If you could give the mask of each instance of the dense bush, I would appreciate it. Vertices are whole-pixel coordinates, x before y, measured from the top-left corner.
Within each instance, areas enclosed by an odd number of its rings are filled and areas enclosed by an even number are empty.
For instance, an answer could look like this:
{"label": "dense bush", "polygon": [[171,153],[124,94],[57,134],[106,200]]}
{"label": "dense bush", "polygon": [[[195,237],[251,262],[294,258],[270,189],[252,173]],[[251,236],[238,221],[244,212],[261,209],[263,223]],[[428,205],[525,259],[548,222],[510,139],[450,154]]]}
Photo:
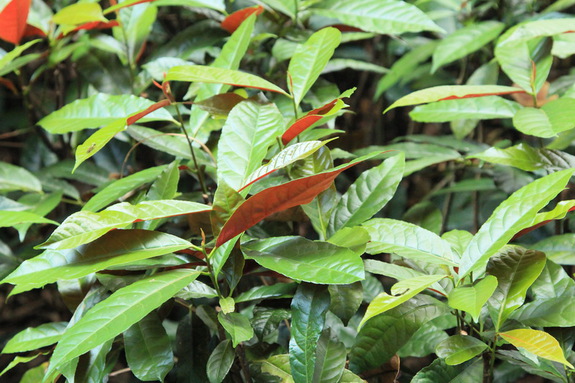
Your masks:
{"label": "dense bush", "polygon": [[575,169],[575,84],[570,57],[575,51],[575,18],[568,13],[575,1],[353,0],[262,0],[258,1],[178,0],[95,2],[0,0],[0,93],[2,120],[0,139],[0,279],[6,292],[5,313],[40,296],[51,300],[25,322],[9,324],[1,335],[5,365],[0,378],[18,382],[102,382],[107,381],[230,382],[514,382],[528,374],[559,382],[573,382],[575,329],[574,235],[568,218],[575,205],[569,183]]}

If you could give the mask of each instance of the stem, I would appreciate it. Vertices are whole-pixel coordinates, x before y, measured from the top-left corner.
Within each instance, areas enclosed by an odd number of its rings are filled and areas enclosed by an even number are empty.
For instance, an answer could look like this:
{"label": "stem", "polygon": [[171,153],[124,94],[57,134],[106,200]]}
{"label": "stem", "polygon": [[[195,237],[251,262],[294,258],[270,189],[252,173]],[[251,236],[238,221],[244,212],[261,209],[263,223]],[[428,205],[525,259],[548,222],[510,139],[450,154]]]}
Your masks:
{"label": "stem", "polygon": [[184,122],[177,103],[175,103],[175,107],[178,117],[180,124],[181,129],[187,140],[190,150],[193,162],[197,172],[199,181],[203,192],[206,196],[206,199],[209,194],[205,183],[204,176],[202,169],[198,165],[193,146],[192,142],[185,128]]}

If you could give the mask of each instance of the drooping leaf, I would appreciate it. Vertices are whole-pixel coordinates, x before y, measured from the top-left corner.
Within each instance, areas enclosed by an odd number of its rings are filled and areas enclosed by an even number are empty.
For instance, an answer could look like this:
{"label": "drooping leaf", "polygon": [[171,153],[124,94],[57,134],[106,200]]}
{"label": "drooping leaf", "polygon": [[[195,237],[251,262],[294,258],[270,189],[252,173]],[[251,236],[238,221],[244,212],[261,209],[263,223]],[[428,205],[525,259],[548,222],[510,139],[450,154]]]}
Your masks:
{"label": "drooping leaf", "polygon": [[514,236],[518,232],[531,224],[538,211],[542,208],[564,188],[573,173],[572,168],[550,174],[527,185],[514,193],[506,200],[499,205],[473,238],[467,247],[461,258],[459,273],[461,279],[472,271],[481,271],[486,266],[488,259]]}
{"label": "drooping leaf", "polygon": [[305,284],[301,284],[298,288],[291,304],[292,319],[291,336],[289,347],[291,373],[293,378],[296,383],[313,383],[315,366],[316,366],[316,351],[319,339],[325,323],[325,316],[329,307],[329,294],[325,286],[317,286]]}
{"label": "drooping leaf", "polygon": [[218,315],[218,319],[220,323],[223,327],[230,335],[232,339],[232,342],[234,349],[239,343],[250,340],[254,336],[254,332],[249,320],[246,316],[236,312],[232,312],[225,314],[221,311]]}
{"label": "drooping leaf", "polygon": [[169,338],[156,312],[152,312],[138,322],[134,324],[123,333],[124,344],[127,362],[133,374],[139,379],[145,381],[156,380],[163,381],[168,372],[171,370],[174,364],[174,360]]}
{"label": "drooping leaf", "polygon": [[252,74],[231,69],[196,65],[189,65],[187,66],[177,66],[170,69],[166,76],[165,81],[174,81],[195,82],[225,84],[236,86],[266,90],[283,94],[287,96],[286,92],[277,86],[262,78]]}
{"label": "drooping leaf", "polygon": [[542,331],[529,329],[518,329],[500,333],[499,334],[503,339],[517,347],[521,347],[538,356],[547,359],[561,363],[570,368],[573,369],[573,365],[566,360],[562,349],[558,341],[554,337],[547,333]]}
{"label": "drooping leaf", "polygon": [[273,213],[293,207],[311,202],[315,196],[330,186],[338,174],[371,156],[366,156],[357,159],[351,162],[322,173],[294,180],[278,186],[268,188],[254,195],[241,204],[226,223],[217,239],[216,246],[220,246],[227,241],[246,230]]}
{"label": "drooping leaf", "polygon": [[[102,93],[97,94],[84,99],[77,100],[48,115],[38,122],[39,125],[51,133],[59,134],[91,128],[95,128],[113,123],[121,118],[126,118],[133,114],[146,109],[155,104],[152,101],[131,95],[110,95]],[[161,109],[153,112],[140,119],[141,122],[156,121],[170,121],[175,122],[172,117],[166,110]]]}
{"label": "drooping leaf", "polygon": [[110,230],[124,228],[132,223],[136,222],[201,212],[209,211],[211,207],[200,203],[175,200],[160,200],[158,201],[146,201],[133,205],[125,202],[113,205],[98,213],[94,213],[87,211],[80,211],[69,216],[52,234],[48,240],[39,246],[40,248],[61,249],[69,249],[94,240],[100,237]]}
{"label": "drooping leaf", "polygon": [[402,178],[404,170],[404,155],[401,153],[386,160],[378,166],[363,172],[342,196],[333,213],[332,218],[329,223],[328,236],[332,235],[344,227],[350,227],[362,224],[373,216],[382,209],[393,196]]}
{"label": "drooping leaf", "polygon": [[47,250],[38,256],[25,261],[1,282],[26,286],[27,289],[37,288],[61,280],[68,280],[82,277],[107,268],[153,257],[189,248],[191,243],[170,234],[152,231],[133,229],[135,230],[114,230],[93,242],[74,249],[60,250]]}
{"label": "drooping leaf", "polygon": [[434,233],[413,224],[406,222],[397,220],[381,218],[376,218],[365,222],[362,226],[367,230],[370,235],[372,242],[368,244],[367,252],[371,254],[376,254],[390,252],[395,253],[401,256],[436,264],[455,265],[452,252],[449,244]]}
{"label": "drooping leaf", "polygon": [[257,240],[247,242],[242,245],[242,250],[246,258],[253,259],[262,266],[294,279],[308,282],[326,284],[348,284],[364,279],[363,264],[359,255],[344,247],[340,247],[327,242],[313,241],[300,237],[276,237],[267,239]]}
{"label": "drooping leaf", "polygon": [[19,45],[20,41],[24,35],[27,20],[32,1],[30,0],[10,0],[0,11],[0,24],[2,27],[0,30],[0,39],[4,40],[15,45]]}
{"label": "drooping leaf", "polygon": [[0,377],[4,375],[9,371],[21,363],[27,363],[35,359],[44,355],[43,353],[39,353],[29,356],[16,356],[0,373]]}
{"label": "drooping leaf", "polygon": [[269,147],[276,142],[276,137],[280,135],[283,129],[283,119],[281,114],[274,104],[263,105],[251,102],[242,102],[232,109],[224,126],[218,145],[218,180],[223,180],[231,187],[237,190],[246,183],[247,177],[260,166],[266,155]]}
{"label": "drooping leaf", "polygon": [[350,369],[354,372],[359,373],[378,366],[388,361],[417,331],[426,322],[447,312],[447,308],[440,302],[428,296],[422,295],[414,298],[391,310],[373,318],[360,329],[350,353]]}
{"label": "drooping leaf", "polygon": [[6,162],[0,162],[0,192],[7,192],[19,190],[23,191],[42,192],[42,185],[39,180],[26,169]]}
{"label": "drooping leaf", "polygon": [[524,303],[527,290],[533,283],[541,273],[545,265],[546,258],[544,253],[534,250],[528,250],[523,248],[510,246],[505,248],[489,260],[487,267],[487,273],[496,277],[498,281],[498,285],[493,296],[489,302],[494,306],[496,314],[492,314],[496,331],[501,327],[510,314]]}
{"label": "drooping leaf", "polygon": [[330,339],[331,331],[328,329],[323,331],[318,341],[316,349],[314,374],[312,382],[323,383],[339,382],[342,375],[343,375],[346,362],[347,351],[345,346],[342,342],[338,342]]}
{"label": "drooping leaf", "polygon": [[65,331],[68,322],[55,322],[53,323],[48,323],[35,327],[31,327],[24,330],[13,336],[6,344],[2,351],[2,354],[17,353],[34,350],[51,345],[59,341]]}
{"label": "drooping leaf", "polygon": [[403,2],[391,0],[359,0],[345,3],[335,0],[325,0],[312,8],[313,12],[326,17],[339,19],[344,24],[358,28],[364,31],[372,32],[382,34],[391,34],[395,35],[407,32],[413,32],[428,31],[443,32],[443,30],[438,26],[424,13],[415,6],[411,4]]}
{"label": "drooping leaf", "polygon": [[449,294],[448,299],[449,306],[455,309],[464,311],[470,314],[475,321],[479,323],[479,317],[482,308],[494,292],[497,287],[498,281],[496,277],[492,275],[488,275],[472,286],[463,286],[454,288]]}
{"label": "drooping leaf", "polygon": [[390,295],[384,292],[376,296],[369,305],[364,316],[361,321],[358,327],[360,330],[371,319],[392,309],[409,300],[433,284],[446,277],[445,275],[425,275],[400,281],[393,285]]}
{"label": "drooping leaf", "polygon": [[0,227],[11,227],[22,224],[37,223],[47,223],[51,224],[58,225],[58,222],[45,218],[37,214],[25,211],[0,211]]}
{"label": "drooping leaf", "polygon": [[409,115],[413,120],[421,122],[448,122],[463,119],[487,119],[512,118],[521,107],[518,103],[496,96],[487,96],[476,98],[466,98],[440,101],[429,104],[417,106]]}
{"label": "drooping leaf", "polygon": [[253,14],[258,15],[263,13],[264,9],[260,4],[255,6],[249,7],[241,9],[227,16],[221,23],[221,27],[230,33],[235,32],[240,25],[241,25],[243,21]]}
{"label": "drooping leaf", "polygon": [[433,55],[433,61],[432,72],[434,72],[440,67],[466,56],[471,53],[476,51],[496,38],[503,30],[505,26],[503,23],[496,21],[485,21],[475,24],[471,24],[463,28],[457,30],[442,40],[437,47]]}
{"label": "drooping leaf", "polygon": [[77,322],[65,332],[55,349],[51,359],[50,365],[46,374],[48,375],[60,368],[67,362],[107,340],[115,337],[143,318],[150,312],[169,299],[182,288],[197,278],[200,273],[194,270],[180,269],[157,274],[140,280],[118,290],[109,297],[96,305]]}
{"label": "drooping leaf", "polygon": [[207,373],[210,383],[218,383],[222,382],[228,373],[233,363],[235,357],[235,353],[230,340],[226,339],[219,343],[213,351],[208,360],[207,366]]}
{"label": "drooping leaf", "polygon": [[488,345],[476,338],[466,335],[453,335],[442,342],[437,346],[436,351],[438,357],[444,358],[447,365],[458,365],[467,361],[473,358],[488,348]]}
{"label": "drooping leaf", "polygon": [[316,32],[303,44],[298,46],[291,59],[288,68],[288,85],[296,106],[299,104],[311,87],[316,81],[341,41],[341,33],[335,28],[327,27]]}
{"label": "drooping leaf", "polygon": [[527,171],[534,171],[543,169],[552,172],[575,167],[575,157],[563,151],[543,148],[534,148],[525,143],[523,143],[504,149],[493,147],[481,153],[470,155],[469,158],[477,158],[489,162],[498,164],[512,166]]}
{"label": "drooping leaf", "polygon": [[444,86],[438,86],[413,92],[403,97],[396,101],[383,112],[385,113],[394,108],[405,106],[421,104],[445,100],[453,100],[465,98],[471,98],[518,93],[524,93],[524,91],[518,88],[506,86],[492,85],[465,85],[453,86],[448,85]]}

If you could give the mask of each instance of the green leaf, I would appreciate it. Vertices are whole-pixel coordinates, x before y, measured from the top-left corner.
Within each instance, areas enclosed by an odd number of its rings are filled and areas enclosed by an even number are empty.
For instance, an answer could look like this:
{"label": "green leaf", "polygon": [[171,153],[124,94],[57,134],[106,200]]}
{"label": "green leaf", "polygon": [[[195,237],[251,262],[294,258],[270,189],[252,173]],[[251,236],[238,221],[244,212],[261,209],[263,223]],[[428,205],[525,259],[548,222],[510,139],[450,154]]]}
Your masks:
{"label": "green leaf", "polygon": [[506,200],[499,205],[470,242],[461,258],[459,273],[461,279],[473,271],[482,271],[487,263],[488,259],[510,240],[521,230],[529,226],[539,210],[545,206],[554,197],[561,192],[573,174],[573,170],[569,169],[554,173],[539,179],[525,186],[514,193]]}
{"label": "green leaf", "polygon": [[359,324],[358,329],[361,329],[369,320],[406,302],[433,284],[446,277],[445,275],[425,275],[400,281],[393,285],[390,295],[384,292],[376,296],[369,305],[364,316]]}
{"label": "green leaf", "polygon": [[328,329],[323,331],[317,344],[314,375],[311,381],[315,383],[326,383],[339,382],[345,368],[347,352],[344,343],[334,341],[330,339],[330,330]]}
{"label": "green leaf", "polygon": [[[88,352],[84,360],[79,361],[79,366],[75,367],[76,370],[72,376],[77,381],[83,381],[91,383],[95,383],[104,381],[112,370],[116,361],[114,356],[111,355],[110,361],[107,357],[111,349],[115,339],[109,339]],[[74,360],[69,364],[74,364],[75,360]]]}
{"label": "green leaf", "polygon": [[575,301],[570,293],[553,298],[548,298],[543,300],[539,300],[525,304],[512,314],[511,318],[529,326],[540,327],[571,327],[575,326]]}
{"label": "green leaf", "polygon": [[235,299],[236,303],[246,302],[254,300],[260,300],[274,298],[291,298],[295,291],[296,287],[296,283],[278,283],[268,286],[258,286],[253,288],[238,295]]}
{"label": "green leaf", "polygon": [[73,171],[86,160],[88,159],[98,152],[117,134],[126,128],[126,119],[121,118],[101,128],[94,133],[83,143],[76,148],[75,157],[75,165]]}
{"label": "green leaf", "polygon": [[382,209],[393,196],[402,178],[404,170],[404,155],[401,153],[388,159],[378,166],[369,170],[364,171],[341,198],[335,209],[329,224],[328,235],[330,236],[339,230],[345,227],[350,227],[362,224]]}
{"label": "green leaf", "polygon": [[157,200],[172,199],[176,197],[178,185],[180,178],[179,161],[174,161],[167,166],[159,175],[158,177],[151,186],[146,195],[146,200]]}
{"label": "green leaf", "polygon": [[436,351],[437,357],[444,358],[447,365],[458,365],[471,359],[478,355],[488,348],[488,345],[478,339],[465,335],[453,335],[442,342],[437,346]]}
{"label": "green leaf", "polygon": [[527,290],[539,276],[545,266],[546,258],[544,253],[534,250],[528,250],[520,247],[510,246],[505,248],[489,260],[487,267],[487,273],[496,277],[498,281],[498,285],[490,302],[496,308],[496,314],[492,314],[496,331],[498,331],[510,314],[518,308],[524,303]]}
{"label": "green leaf", "polygon": [[253,313],[253,317],[251,321],[252,326],[256,335],[261,342],[271,343],[276,341],[278,339],[280,323],[289,319],[290,319],[291,315],[289,311],[285,309],[274,309],[256,306]]}
{"label": "green leaf", "polygon": [[331,297],[329,310],[342,320],[343,324],[347,324],[352,317],[358,310],[363,300],[363,287],[360,281],[352,284],[342,285],[329,285],[328,289]]}
{"label": "green leaf", "polygon": [[567,98],[563,98],[548,102],[539,109],[528,107],[518,110],[513,119],[513,124],[516,129],[523,133],[538,137],[547,138],[555,137],[560,133],[564,131],[571,130],[575,125],[575,111],[572,110],[575,108],[575,99]]}
{"label": "green leaf", "polygon": [[68,324],[67,322],[55,322],[53,323],[48,323],[35,327],[28,328],[13,336],[6,344],[2,351],[2,354],[17,353],[34,350],[51,345],[59,341],[65,331]]}
{"label": "green leaf", "polygon": [[166,76],[165,81],[174,81],[195,82],[225,84],[236,86],[266,90],[282,94],[289,96],[286,92],[277,86],[262,78],[255,75],[243,72],[237,70],[197,65],[187,65],[185,66],[177,66],[170,69]]}
{"label": "green leaf", "polygon": [[222,270],[229,257],[231,253],[235,248],[236,244],[240,237],[239,235],[222,245],[213,249],[208,256],[210,260],[212,266],[212,270],[213,276],[217,278]]}
{"label": "green leaf", "polygon": [[344,24],[358,28],[362,30],[375,33],[396,35],[407,32],[415,32],[426,31],[443,32],[443,29],[437,25],[424,13],[414,5],[403,2],[391,0],[357,0],[343,3],[337,0],[325,0],[311,8],[312,12],[326,17],[339,19]]}
{"label": "green leaf", "polygon": [[262,266],[296,280],[325,284],[348,284],[364,279],[363,264],[359,255],[349,249],[337,246],[327,242],[313,241],[300,237],[276,237],[267,239],[250,241],[242,245],[242,250],[246,258],[254,260]]}
{"label": "green leaf", "polygon": [[282,115],[274,104],[263,105],[252,102],[242,102],[232,109],[224,126],[218,145],[218,180],[223,180],[232,188],[238,190],[245,184],[250,174],[260,167],[267,153],[269,147],[275,143],[276,137],[280,135],[284,128]]}
{"label": "green leaf", "polygon": [[210,383],[218,383],[222,382],[228,373],[233,363],[235,357],[235,353],[230,340],[226,339],[219,343],[213,351],[208,360],[207,367],[207,373]]}
{"label": "green leaf", "polygon": [[159,200],[157,201],[145,201],[135,205],[124,203],[115,204],[98,213],[83,211],[72,214],[54,231],[48,240],[38,247],[44,248],[57,249],[69,249],[94,240],[100,237],[110,230],[123,228],[134,222],[188,214],[200,212],[209,211],[212,207],[198,203],[175,200]]}
{"label": "green leaf", "polygon": [[294,383],[294,380],[291,374],[290,363],[288,354],[281,354],[272,356],[265,360],[261,362],[261,372],[270,375],[274,377],[279,377],[282,383]]}
{"label": "green leaf", "polygon": [[367,230],[370,235],[372,242],[368,244],[367,252],[371,254],[388,253],[395,253],[403,257],[427,262],[436,264],[455,265],[451,249],[448,243],[435,234],[411,223],[390,219],[376,218],[366,222],[362,226]]}
{"label": "green leaf", "polygon": [[0,211],[0,227],[10,227],[22,224],[33,223],[47,223],[51,224],[58,225],[58,222],[51,220],[45,218],[37,214],[25,211]]}
{"label": "green leaf", "polygon": [[575,241],[575,234],[571,233],[559,235],[546,238],[528,247],[544,252],[549,260],[564,265],[575,265],[575,250],[572,245],[573,241]]}
{"label": "green leaf", "polygon": [[9,52],[5,53],[4,55],[0,56],[0,72],[0,76],[4,76],[5,73],[3,73],[7,67],[27,49],[31,46],[39,42],[41,39],[37,39],[28,42],[22,45],[17,46]]}
{"label": "green leaf", "polygon": [[419,271],[403,266],[391,263],[379,261],[371,259],[365,259],[364,262],[365,267],[365,271],[368,272],[393,278],[399,281],[425,275],[425,274]]}
{"label": "green leaf", "polygon": [[430,320],[447,312],[446,307],[436,300],[428,296],[418,296],[393,309],[370,320],[360,329],[350,353],[350,369],[354,372],[359,373],[378,366],[388,361],[417,331],[423,325]]}
{"label": "green leaf", "polygon": [[538,149],[532,147],[525,143],[523,143],[504,149],[493,147],[483,152],[468,156],[468,158],[477,158],[489,162],[498,164],[512,166],[527,171],[545,170],[552,172],[575,167],[575,157],[563,151],[542,148]]}
{"label": "green leaf", "polygon": [[[92,129],[114,123],[121,118],[126,118],[135,113],[137,113],[154,105],[153,101],[131,95],[111,95],[99,93],[90,97],[77,100],[48,115],[38,122],[39,125],[50,133],[59,134],[87,129]],[[160,109],[146,115],[138,121],[140,122],[157,121],[170,121],[175,122],[170,114],[165,109]]]}
{"label": "green leaf", "polygon": [[108,21],[103,15],[102,9],[98,3],[78,3],[66,6],[59,11],[52,17],[52,21],[56,24],[60,24],[75,25],[95,21],[107,22]]}
{"label": "green leaf", "polygon": [[38,256],[25,261],[1,282],[24,286],[28,289],[37,288],[61,280],[75,279],[107,268],[157,256],[188,248],[193,245],[189,242],[172,235],[159,232],[133,229],[135,230],[114,230],[93,242],[74,249],[60,250],[47,250]]}
{"label": "green leaf", "polygon": [[[46,355],[42,353],[40,353],[29,356],[16,356],[0,373],[0,377],[5,374],[19,364],[23,363],[27,363],[41,356]],[[42,377],[41,375],[40,380]]]}
{"label": "green leaf", "polygon": [[487,97],[456,99],[458,100],[446,100],[424,105],[420,105],[414,108],[409,114],[412,119],[419,122],[447,122],[464,119],[489,119],[512,118],[521,107],[518,103],[496,96],[485,96]]}
{"label": "green leaf", "polygon": [[234,349],[239,343],[250,340],[254,336],[254,332],[249,320],[247,317],[239,313],[232,312],[227,314],[220,312],[218,315],[218,319],[220,323],[223,327],[231,336]]}
{"label": "green leaf", "polygon": [[360,255],[364,253],[366,248],[366,244],[370,241],[370,237],[368,232],[363,227],[359,226],[355,226],[353,227],[347,227],[340,230],[335,234],[329,238],[327,242],[334,244],[341,247],[346,247],[354,251]]}
{"label": "green leaf", "polygon": [[139,379],[145,381],[157,380],[162,381],[174,365],[174,359],[169,338],[156,312],[152,312],[130,327],[124,333],[124,344],[127,362],[133,374]]}
{"label": "green leaf", "polygon": [[290,61],[288,68],[288,78],[287,80],[290,91],[294,99],[294,105],[298,105],[315,82],[327,64],[341,40],[341,32],[335,28],[329,27],[315,32],[305,43],[297,47]]}
{"label": "green leaf", "polygon": [[488,275],[472,286],[468,287],[464,286],[457,287],[450,292],[448,298],[448,305],[457,310],[462,310],[470,314],[473,318],[475,322],[479,323],[479,317],[482,308],[494,292],[498,285],[498,281],[496,277],[492,275]]}
{"label": "green leaf", "polygon": [[241,194],[231,187],[223,179],[219,179],[218,186],[214,195],[212,211],[210,213],[210,219],[212,230],[214,237],[218,236],[222,228],[234,212],[245,200]]}
{"label": "green leaf", "polygon": [[464,57],[473,52],[478,50],[496,38],[503,30],[505,26],[503,23],[496,21],[486,21],[475,24],[471,24],[463,28],[457,30],[442,40],[437,47],[433,55],[433,61],[432,72],[434,72],[440,67],[447,64]]}
{"label": "green leaf", "polygon": [[547,258],[544,269],[531,287],[531,292],[535,302],[541,302],[540,299],[545,300],[551,298],[575,296],[575,282],[563,268],[563,267]]}
{"label": "green leaf", "polygon": [[344,369],[342,376],[339,382],[340,383],[365,383],[366,381],[361,378],[350,371],[346,369]]}
{"label": "green leaf", "polygon": [[325,316],[329,307],[329,294],[325,286],[301,284],[298,288],[291,304],[292,317],[291,326],[291,336],[289,347],[291,373],[295,383],[314,383],[314,373],[316,365],[316,352],[319,339],[324,327],[325,321]]}
{"label": "green leaf", "polygon": [[483,360],[480,357],[473,362],[456,366],[448,366],[443,359],[436,359],[429,365],[425,367],[416,374],[412,380],[412,383],[434,383],[438,382],[447,383],[481,383],[483,376]]}
{"label": "green leaf", "polygon": [[529,329],[518,329],[505,332],[499,333],[500,336],[516,347],[520,347],[540,357],[561,363],[573,370],[575,367],[566,360],[562,349],[558,342],[554,337],[547,333],[542,331]]}
{"label": "green leaf", "polygon": [[154,4],[148,3],[135,4],[135,6],[129,7],[125,7],[118,12],[118,20],[121,26],[112,30],[114,36],[121,44],[125,46],[126,52],[129,58],[130,65],[134,67],[134,63],[138,61],[138,55],[141,50],[143,45],[147,39],[152,29],[153,24],[156,20],[157,12],[157,8]]}
{"label": "green leaf", "polygon": [[136,189],[145,184],[153,181],[166,169],[167,165],[162,165],[160,166],[152,167],[130,175],[112,182],[93,196],[82,208],[83,211],[87,211],[96,212],[125,195],[129,192]]}
{"label": "green leaf", "polygon": [[28,191],[42,193],[42,185],[38,179],[27,170],[21,167],[5,162],[0,162],[0,192],[7,192],[20,190],[23,191]]}
{"label": "green leaf", "polygon": [[445,86],[438,86],[413,92],[403,97],[396,101],[383,112],[385,113],[394,108],[405,106],[428,103],[445,100],[451,100],[465,98],[471,98],[518,93],[524,93],[523,91],[515,87],[492,85],[463,85],[455,86],[447,85]]}
{"label": "green leaf", "polygon": [[193,270],[180,269],[161,273],[139,280],[128,286],[120,289],[115,292],[108,298],[97,304],[76,323],[65,332],[55,349],[46,375],[49,375],[57,369],[61,368],[65,363],[83,354],[102,342],[115,337],[143,318],[150,312],[168,300],[182,288],[197,278],[201,272]]}

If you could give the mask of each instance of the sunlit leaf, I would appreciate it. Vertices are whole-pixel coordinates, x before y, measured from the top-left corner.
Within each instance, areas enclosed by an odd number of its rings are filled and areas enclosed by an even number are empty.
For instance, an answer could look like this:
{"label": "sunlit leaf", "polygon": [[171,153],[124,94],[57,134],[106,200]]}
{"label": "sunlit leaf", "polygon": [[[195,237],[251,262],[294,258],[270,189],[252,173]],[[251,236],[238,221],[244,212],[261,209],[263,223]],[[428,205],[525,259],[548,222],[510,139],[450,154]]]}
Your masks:
{"label": "sunlit leaf", "polygon": [[48,323],[35,327],[31,327],[18,333],[8,341],[2,351],[2,354],[17,353],[34,350],[53,344],[59,341],[65,331],[68,322],[55,322],[53,323]]}
{"label": "sunlit leaf", "polygon": [[108,21],[103,15],[101,6],[97,3],[75,3],[67,6],[61,9],[52,17],[52,21],[56,24],[76,25],[94,21],[100,21],[104,22]]}
{"label": "sunlit leaf", "polygon": [[497,286],[498,282],[496,277],[492,275],[488,275],[472,286],[462,286],[454,288],[449,294],[448,299],[448,305],[456,309],[464,311],[469,313],[477,323],[479,320],[479,316],[484,305],[494,292]]}
{"label": "sunlit leaf", "polygon": [[42,185],[39,180],[26,169],[6,162],[0,162],[0,192],[7,192],[19,190],[24,191],[42,192]]}
{"label": "sunlit leaf", "polygon": [[529,107],[521,109],[517,112],[513,118],[513,124],[516,129],[523,133],[538,137],[547,138],[551,138],[564,131],[572,129],[575,125],[574,118],[575,120],[575,99],[567,98],[561,98],[547,103],[539,109]]}
{"label": "sunlit leaf", "polygon": [[37,223],[47,223],[51,224],[58,225],[58,222],[45,218],[37,214],[25,211],[0,211],[0,227],[10,227],[22,224]]}
{"label": "sunlit leaf", "polygon": [[554,337],[547,333],[542,331],[529,329],[518,329],[505,332],[499,333],[500,336],[510,343],[517,347],[521,347],[538,356],[547,359],[561,363],[570,368],[573,369],[573,365],[566,360],[562,349],[558,342]]}
{"label": "sunlit leaf", "polygon": [[519,104],[515,102],[507,100],[497,96],[488,96],[476,98],[467,98],[452,100],[446,100],[424,105],[417,106],[409,115],[413,120],[421,122],[446,122],[463,119],[487,119],[512,118],[520,108]]}

